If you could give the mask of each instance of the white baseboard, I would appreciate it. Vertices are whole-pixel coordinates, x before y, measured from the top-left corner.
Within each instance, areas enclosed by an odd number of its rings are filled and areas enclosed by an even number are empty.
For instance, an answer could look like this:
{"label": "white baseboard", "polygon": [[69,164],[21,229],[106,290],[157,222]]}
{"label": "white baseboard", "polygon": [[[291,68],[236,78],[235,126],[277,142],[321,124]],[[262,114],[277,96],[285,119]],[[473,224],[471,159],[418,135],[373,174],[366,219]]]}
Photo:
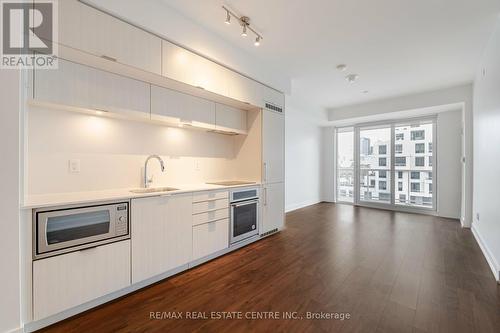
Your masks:
{"label": "white baseboard", "polygon": [[500,283],[500,266],[496,260],[487,246],[478,230],[476,228],[474,223],[473,222],[471,229],[472,232],[490,267],[495,278],[498,283]]}
{"label": "white baseboard", "polygon": [[8,333],[23,333],[24,331],[25,330],[21,327],[7,331],[5,332]]}
{"label": "white baseboard", "polygon": [[312,199],[314,200],[309,200],[298,203],[290,204],[285,207],[285,211],[286,213],[302,208],[319,203],[322,200],[318,199]]}

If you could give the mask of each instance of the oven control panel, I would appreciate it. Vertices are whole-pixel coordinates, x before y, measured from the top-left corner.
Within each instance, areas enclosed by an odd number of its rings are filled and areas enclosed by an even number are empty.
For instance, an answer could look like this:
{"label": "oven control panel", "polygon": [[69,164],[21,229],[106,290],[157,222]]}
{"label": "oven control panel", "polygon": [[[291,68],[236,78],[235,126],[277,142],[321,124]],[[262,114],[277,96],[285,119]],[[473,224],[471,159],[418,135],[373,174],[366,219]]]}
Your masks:
{"label": "oven control panel", "polygon": [[115,225],[115,232],[116,236],[124,235],[128,234],[128,205],[125,203],[116,206]]}

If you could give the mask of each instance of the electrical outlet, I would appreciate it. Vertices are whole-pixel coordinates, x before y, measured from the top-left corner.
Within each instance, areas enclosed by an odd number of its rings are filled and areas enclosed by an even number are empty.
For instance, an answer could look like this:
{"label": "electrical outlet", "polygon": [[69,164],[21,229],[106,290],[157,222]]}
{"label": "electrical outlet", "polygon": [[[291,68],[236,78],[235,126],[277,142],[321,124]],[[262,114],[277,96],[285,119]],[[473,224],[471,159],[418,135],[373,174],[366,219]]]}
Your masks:
{"label": "electrical outlet", "polygon": [[69,172],[72,173],[80,173],[81,169],[80,159],[70,159],[69,162]]}

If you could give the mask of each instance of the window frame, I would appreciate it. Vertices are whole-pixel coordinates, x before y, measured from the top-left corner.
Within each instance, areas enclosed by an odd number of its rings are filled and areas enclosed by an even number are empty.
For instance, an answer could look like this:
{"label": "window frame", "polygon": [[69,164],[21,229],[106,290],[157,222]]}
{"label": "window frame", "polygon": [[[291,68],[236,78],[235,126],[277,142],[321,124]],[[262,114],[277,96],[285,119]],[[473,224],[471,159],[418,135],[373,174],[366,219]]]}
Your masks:
{"label": "window frame", "polygon": [[[354,123],[344,126],[336,127],[334,131],[335,141],[337,145],[336,135],[338,129],[350,128],[353,130],[354,152],[354,198],[353,202],[343,202],[352,205],[388,209],[398,211],[423,213],[428,212],[434,214],[437,210],[437,202],[438,190],[437,181],[438,177],[437,170],[437,156],[438,152],[437,131],[437,116],[431,116],[403,119],[399,119],[362,123]],[[419,126],[426,123],[432,123],[432,142],[432,152],[424,153],[424,167],[426,167],[426,162],[429,161],[428,166],[433,175],[432,184],[432,206],[412,206],[410,203],[411,184],[406,200],[406,205],[396,204],[397,199],[396,182],[405,178],[403,172],[403,178],[399,178],[399,173],[405,170],[395,170],[395,157],[396,153],[395,148],[396,142],[401,142],[401,139],[396,139],[395,127],[406,126]],[[384,155],[390,158],[390,163],[385,162],[387,166],[381,168],[387,168],[390,175],[387,186],[391,196],[391,202],[389,203],[370,201],[361,201],[360,176],[360,129],[371,126],[391,126],[391,138],[389,154]],[[409,141],[417,141],[421,139],[412,140],[411,135],[412,129],[409,130]],[[338,175],[334,175],[334,182],[336,183]],[[425,188],[420,187],[420,191],[425,193]],[[337,189],[335,186],[333,193],[337,194]],[[337,167],[337,160],[335,162],[335,171]],[[334,158],[336,160],[337,156],[335,151]],[[397,134],[403,134],[403,138],[407,136],[403,133]],[[424,140],[428,134],[424,134]]]}

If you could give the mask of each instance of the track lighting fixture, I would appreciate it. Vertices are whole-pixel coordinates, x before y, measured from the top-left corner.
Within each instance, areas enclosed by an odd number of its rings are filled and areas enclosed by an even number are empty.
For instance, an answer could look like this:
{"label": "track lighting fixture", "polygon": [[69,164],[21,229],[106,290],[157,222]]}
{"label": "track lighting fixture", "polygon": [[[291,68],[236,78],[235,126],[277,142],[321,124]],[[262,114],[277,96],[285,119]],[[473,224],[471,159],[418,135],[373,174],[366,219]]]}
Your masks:
{"label": "track lighting fixture", "polygon": [[226,24],[230,24],[231,17],[233,17],[238,21],[242,28],[241,36],[243,37],[247,37],[248,35],[248,30],[250,31],[256,36],[254,44],[256,47],[260,45],[262,39],[263,39],[262,35],[257,32],[250,24],[250,18],[246,16],[241,16],[241,17],[237,15],[226,7],[227,6],[222,6],[222,7],[226,12],[226,18],[225,22]]}

